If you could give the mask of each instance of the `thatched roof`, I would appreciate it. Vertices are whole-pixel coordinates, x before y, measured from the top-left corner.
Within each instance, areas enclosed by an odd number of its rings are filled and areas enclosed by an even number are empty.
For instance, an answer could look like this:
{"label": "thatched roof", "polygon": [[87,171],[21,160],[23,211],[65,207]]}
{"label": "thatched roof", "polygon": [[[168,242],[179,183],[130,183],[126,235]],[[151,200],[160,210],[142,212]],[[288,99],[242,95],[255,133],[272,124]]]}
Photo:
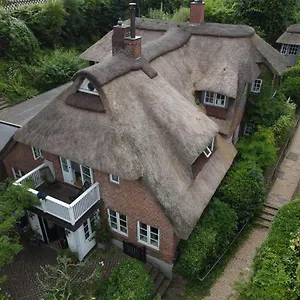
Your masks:
{"label": "thatched roof", "polygon": [[[285,68],[285,61],[279,53],[256,35],[251,27],[245,26],[210,24],[205,23],[191,27],[185,24],[181,26],[169,22],[150,20],[138,20],[137,24],[145,43],[142,50],[143,59],[134,60],[121,51],[115,57],[111,57],[111,33],[87,50],[83,57],[100,62],[75,74],[73,85],[61,94],[20,130],[15,135],[16,140],[54,154],[64,156],[81,164],[87,165],[95,169],[118,175],[123,179],[134,180],[141,178],[142,183],[146,185],[171,221],[177,234],[184,239],[188,237],[231,164],[236,153],[234,146],[217,135],[217,149],[194,180],[191,166],[216,134],[221,131],[218,125],[205,115],[195,104],[194,94],[195,90],[207,90],[220,93],[232,98],[240,98],[241,88],[247,82],[251,83],[261,72],[259,64],[264,62],[276,73],[281,74]],[[100,96],[99,112],[94,97],[85,97],[76,91],[85,78],[93,82]],[[226,129],[230,131],[233,123],[228,122]]]}
{"label": "thatched roof", "polygon": [[300,24],[292,24],[294,25],[290,25],[284,33],[278,38],[277,43],[286,44],[300,45]]}

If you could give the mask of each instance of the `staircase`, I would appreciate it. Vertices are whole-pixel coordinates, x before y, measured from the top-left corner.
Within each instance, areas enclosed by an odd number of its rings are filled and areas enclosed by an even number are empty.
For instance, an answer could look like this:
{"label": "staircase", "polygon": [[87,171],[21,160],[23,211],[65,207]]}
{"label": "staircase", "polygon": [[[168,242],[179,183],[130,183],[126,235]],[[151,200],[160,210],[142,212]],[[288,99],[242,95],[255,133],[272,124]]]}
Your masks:
{"label": "staircase", "polygon": [[4,109],[4,108],[8,107],[8,104],[0,98],[0,110]]}
{"label": "staircase", "polygon": [[164,274],[160,272],[160,271],[150,264],[149,263],[145,263],[144,266],[145,271],[150,275],[154,282],[154,286],[153,297],[154,299],[158,294],[163,300],[163,297],[167,290],[171,282],[172,281],[167,278],[166,278]]}
{"label": "staircase", "polygon": [[264,227],[269,228],[270,228],[272,222],[279,208],[279,207],[267,202],[266,203],[265,201],[264,206],[262,213],[258,219],[257,219],[256,223]]}

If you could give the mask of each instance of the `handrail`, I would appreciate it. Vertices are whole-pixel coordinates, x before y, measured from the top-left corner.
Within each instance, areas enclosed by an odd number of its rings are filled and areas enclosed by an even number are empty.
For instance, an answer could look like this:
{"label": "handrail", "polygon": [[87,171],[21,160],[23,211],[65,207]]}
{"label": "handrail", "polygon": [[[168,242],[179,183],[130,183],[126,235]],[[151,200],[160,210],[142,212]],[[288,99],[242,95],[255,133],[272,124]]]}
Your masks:
{"label": "handrail", "polygon": [[27,178],[33,174],[37,171],[47,166],[45,165],[47,164],[43,163],[37,167],[29,172],[27,173],[23,176],[14,182],[14,183],[19,184],[21,183],[19,182],[22,182]]}
{"label": "handrail", "polygon": [[92,185],[84,192],[77,198],[76,199],[76,200],[71,203],[70,206],[71,207],[75,206],[80,200],[84,197],[97,186],[99,186],[99,183],[97,182]]}
{"label": "handrail", "polygon": [[53,202],[62,206],[64,206],[64,207],[69,209],[71,207],[70,204],[68,204],[62,201],[51,196],[47,195],[45,198],[46,202],[48,200]]}

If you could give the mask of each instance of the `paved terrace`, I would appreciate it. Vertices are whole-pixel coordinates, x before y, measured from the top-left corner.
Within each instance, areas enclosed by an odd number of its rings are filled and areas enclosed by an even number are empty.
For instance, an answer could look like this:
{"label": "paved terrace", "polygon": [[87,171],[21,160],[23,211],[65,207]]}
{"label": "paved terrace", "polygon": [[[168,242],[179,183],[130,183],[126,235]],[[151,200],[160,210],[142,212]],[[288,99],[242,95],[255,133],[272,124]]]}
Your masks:
{"label": "paved terrace", "polygon": [[[215,283],[211,290],[211,294],[202,300],[231,300],[236,299],[234,292],[234,286],[236,282],[246,278],[249,274],[252,262],[255,256],[257,247],[261,245],[268,235],[268,228],[258,228],[254,229],[238,250],[235,256],[231,259],[226,267],[224,272]],[[281,164],[279,172],[271,190],[268,195],[267,200],[266,201],[279,207],[282,206],[291,200],[297,188],[300,178],[300,130],[299,124],[291,144],[283,161]]]}

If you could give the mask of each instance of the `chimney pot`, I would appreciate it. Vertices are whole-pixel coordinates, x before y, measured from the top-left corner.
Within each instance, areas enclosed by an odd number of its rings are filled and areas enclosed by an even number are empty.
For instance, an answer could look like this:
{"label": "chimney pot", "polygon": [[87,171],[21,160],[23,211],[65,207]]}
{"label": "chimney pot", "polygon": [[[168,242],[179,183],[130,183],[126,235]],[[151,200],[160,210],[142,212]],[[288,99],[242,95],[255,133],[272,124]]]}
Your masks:
{"label": "chimney pot", "polygon": [[136,3],[131,3],[133,2],[129,3],[130,8],[130,12],[131,28],[131,38],[135,38],[136,34],[135,17],[136,19]]}
{"label": "chimney pot", "polygon": [[191,2],[190,7],[190,24],[195,24],[203,22],[205,17],[205,2],[204,2],[201,0],[196,0],[193,2]]}

